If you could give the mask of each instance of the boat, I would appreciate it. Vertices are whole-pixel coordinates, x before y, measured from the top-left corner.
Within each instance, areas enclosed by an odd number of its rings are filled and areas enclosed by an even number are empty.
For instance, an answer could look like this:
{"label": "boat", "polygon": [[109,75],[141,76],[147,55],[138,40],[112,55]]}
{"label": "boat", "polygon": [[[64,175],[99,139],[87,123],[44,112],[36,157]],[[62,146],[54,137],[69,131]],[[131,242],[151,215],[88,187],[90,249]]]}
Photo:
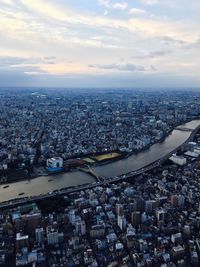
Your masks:
{"label": "boat", "polygon": [[5,185],[7,186],[3,186],[4,189],[9,187],[9,185]]}
{"label": "boat", "polygon": [[18,194],[19,196],[24,195],[24,191],[23,193],[20,193]]}
{"label": "boat", "polygon": [[49,179],[48,182],[51,182],[52,180],[53,179]]}

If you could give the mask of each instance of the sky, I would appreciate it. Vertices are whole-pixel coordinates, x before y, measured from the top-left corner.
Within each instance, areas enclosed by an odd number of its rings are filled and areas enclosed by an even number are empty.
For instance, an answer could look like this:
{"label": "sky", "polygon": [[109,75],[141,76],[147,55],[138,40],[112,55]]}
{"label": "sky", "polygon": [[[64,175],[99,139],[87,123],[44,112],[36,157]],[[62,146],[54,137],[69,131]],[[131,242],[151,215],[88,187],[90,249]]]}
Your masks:
{"label": "sky", "polygon": [[0,0],[0,87],[7,86],[33,86],[83,88],[135,88],[139,87],[150,88],[180,88],[185,87],[200,88],[200,0],[194,0],[76,0]]}

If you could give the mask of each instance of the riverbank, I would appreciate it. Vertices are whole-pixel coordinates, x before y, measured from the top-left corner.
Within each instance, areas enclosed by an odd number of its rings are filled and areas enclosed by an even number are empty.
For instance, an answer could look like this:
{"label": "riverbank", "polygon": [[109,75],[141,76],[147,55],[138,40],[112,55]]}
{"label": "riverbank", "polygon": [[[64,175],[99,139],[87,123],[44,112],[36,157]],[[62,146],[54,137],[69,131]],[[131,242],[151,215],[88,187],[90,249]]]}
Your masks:
{"label": "riverbank", "polygon": [[[154,142],[139,150],[134,150],[131,152],[122,152],[117,150],[113,151],[109,151],[105,153],[101,152],[92,155],[90,154],[74,158],[68,160],[74,160],[79,159],[83,160],[87,158],[93,160],[93,162],[87,162],[86,160],[85,164],[89,164],[90,165],[94,168],[96,168],[104,166],[115,163],[116,162],[121,160],[125,160],[133,156],[136,156],[143,152],[148,151],[153,145],[165,142],[166,138],[170,136],[171,134],[176,128],[184,125],[191,122],[191,121],[187,120],[185,123],[180,124],[176,124],[174,129],[172,129],[161,138],[161,140]],[[51,175],[51,176],[55,175],[56,176],[61,174],[59,173],[53,174],[49,174],[45,168],[41,166],[39,167],[34,166],[35,170],[35,171],[28,176],[26,175],[18,177],[18,179],[16,175],[11,176],[13,177],[4,181],[0,182],[0,185],[5,185],[17,182],[23,181],[27,181],[45,176]],[[65,171],[61,173],[71,173],[76,171],[76,167],[71,167]],[[104,156],[109,154],[111,154],[111,158],[107,157]],[[102,158],[102,160],[96,160],[94,161],[95,158],[98,159],[98,157]],[[113,158],[112,154],[117,154],[117,156]],[[198,116],[196,118],[192,120],[193,121],[198,120]],[[76,166],[79,167],[79,165]],[[42,170],[41,172],[39,171]]]}
{"label": "riverbank", "polygon": [[[29,197],[47,194],[56,190],[60,190],[62,188],[67,188],[71,187],[76,188],[80,188],[84,184],[96,184],[95,179],[89,175],[79,171],[75,170],[73,172],[63,173],[55,175],[49,176],[44,176],[27,181],[23,181],[17,182],[10,184],[8,188],[3,189],[3,186],[0,186],[0,202],[8,201],[14,199],[19,198],[19,193],[24,193],[23,197]],[[174,130],[165,140],[164,142],[151,146],[148,150],[141,152],[136,155],[133,155],[125,159],[119,160],[112,163],[96,167],[92,167],[93,169],[100,177],[104,177],[104,179],[109,181],[113,177],[141,169],[153,162],[161,158],[162,158],[185,142],[192,133],[178,130]],[[183,126],[195,130],[200,124],[200,120],[194,120]],[[50,182],[47,180],[51,180]]]}
{"label": "riverbank", "polygon": [[[120,160],[116,162],[113,162],[107,165],[102,166],[98,166],[93,168],[96,173],[101,176],[105,177],[109,177],[119,175],[133,171],[143,167],[147,165],[151,162],[155,161],[174,150],[177,147],[184,143],[191,134],[191,132],[187,132],[174,129],[163,141],[155,144],[146,150],[138,153],[134,153],[125,159]],[[194,130],[200,125],[200,121],[197,117],[197,119],[191,121],[181,125],[187,127]]]}
{"label": "riverbank", "polygon": [[[65,182],[67,177],[59,175],[56,180],[54,176],[49,184],[53,185],[51,190],[48,190],[48,184],[46,179],[47,177],[38,178],[29,183],[26,183],[25,188],[23,182],[19,182],[14,184],[14,186],[11,185],[12,188],[2,189],[0,187],[0,201],[3,202],[0,206],[3,208],[9,206],[17,205],[22,204],[28,202],[36,201],[39,199],[44,199],[61,195],[68,193],[82,190],[96,186],[97,184],[94,180],[89,181],[85,182],[84,177],[84,173],[81,173],[82,180],[76,185],[70,185],[66,186]],[[137,176],[142,173],[153,169],[159,167],[161,163],[165,158],[169,156],[169,154],[164,154],[159,160],[153,161],[154,163],[152,165],[152,157],[144,166],[136,171],[132,171],[131,173],[126,172],[126,177],[122,176],[116,177],[111,178],[105,181],[109,183],[116,183],[124,179],[127,179],[131,177]],[[178,131],[179,130],[173,130],[172,137],[176,136],[177,132],[179,133],[179,142],[181,137],[185,138],[184,142],[181,141],[179,145],[174,148],[170,153],[172,153],[184,145],[184,143],[192,140],[197,132],[200,128],[200,119],[194,125],[194,121],[190,122],[193,127],[192,133]],[[23,191],[26,192],[22,199],[19,195],[17,188],[20,188],[20,190],[27,189]],[[76,178],[81,175],[79,171],[75,173]],[[15,191],[13,197],[7,194],[13,193],[13,189]],[[99,181],[98,185],[104,185],[104,181],[100,182]],[[168,139],[168,144],[170,147],[170,142],[172,138]],[[29,188],[33,191],[28,191]],[[40,187],[37,187],[39,183]],[[75,182],[75,179],[72,181]],[[70,183],[72,183],[71,179]]]}

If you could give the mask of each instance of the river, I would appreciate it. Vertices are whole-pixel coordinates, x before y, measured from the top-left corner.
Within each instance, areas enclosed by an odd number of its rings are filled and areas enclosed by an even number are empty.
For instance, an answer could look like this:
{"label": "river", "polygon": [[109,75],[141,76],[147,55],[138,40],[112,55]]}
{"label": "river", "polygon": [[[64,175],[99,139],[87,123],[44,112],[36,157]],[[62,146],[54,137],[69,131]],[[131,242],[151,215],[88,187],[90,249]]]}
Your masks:
{"label": "river", "polygon": [[[113,177],[139,169],[164,156],[185,142],[192,132],[187,131],[183,131],[175,129],[163,142],[155,144],[149,148],[149,149],[133,155],[128,158],[122,159],[105,165],[94,167],[93,168],[98,175],[105,177]],[[65,187],[76,186],[88,183],[92,183],[95,182],[95,179],[89,175],[78,171],[73,172],[65,173],[48,176],[43,176],[33,179],[29,181],[23,181],[9,184],[9,188],[3,188],[3,185],[0,186],[0,202],[6,201],[21,197],[17,194],[24,193],[23,197],[24,196],[33,196],[47,193],[50,191],[58,190]],[[193,129],[200,125],[200,120],[194,120],[182,125],[182,127]]]}

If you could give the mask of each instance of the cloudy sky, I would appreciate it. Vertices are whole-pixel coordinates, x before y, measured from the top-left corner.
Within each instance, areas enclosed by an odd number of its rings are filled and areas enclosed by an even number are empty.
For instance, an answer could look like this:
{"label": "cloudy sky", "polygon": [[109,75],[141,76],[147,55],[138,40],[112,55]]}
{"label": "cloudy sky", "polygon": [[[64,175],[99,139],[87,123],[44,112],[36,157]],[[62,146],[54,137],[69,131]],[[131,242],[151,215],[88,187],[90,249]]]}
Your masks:
{"label": "cloudy sky", "polygon": [[124,87],[200,87],[200,0],[194,0],[78,0],[0,0],[0,86],[41,86],[74,87]]}

